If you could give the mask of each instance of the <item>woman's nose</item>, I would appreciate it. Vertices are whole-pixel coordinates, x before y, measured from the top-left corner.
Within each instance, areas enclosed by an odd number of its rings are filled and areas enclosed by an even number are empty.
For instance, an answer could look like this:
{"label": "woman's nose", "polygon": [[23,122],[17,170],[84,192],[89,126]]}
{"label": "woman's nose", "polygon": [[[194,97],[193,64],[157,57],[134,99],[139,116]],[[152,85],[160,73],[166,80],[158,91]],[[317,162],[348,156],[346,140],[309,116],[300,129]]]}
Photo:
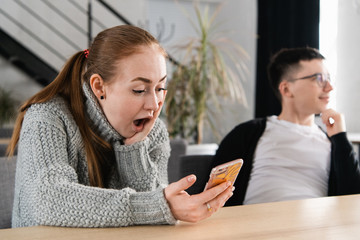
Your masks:
{"label": "woman's nose", "polygon": [[150,110],[154,111],[158,110],[159,106],[159,102],[158,97],[156,94],[157,93],[155,93],[148,95],[148,97],[146,99],[146,103],[145,101],[144,107],[146,110]]}

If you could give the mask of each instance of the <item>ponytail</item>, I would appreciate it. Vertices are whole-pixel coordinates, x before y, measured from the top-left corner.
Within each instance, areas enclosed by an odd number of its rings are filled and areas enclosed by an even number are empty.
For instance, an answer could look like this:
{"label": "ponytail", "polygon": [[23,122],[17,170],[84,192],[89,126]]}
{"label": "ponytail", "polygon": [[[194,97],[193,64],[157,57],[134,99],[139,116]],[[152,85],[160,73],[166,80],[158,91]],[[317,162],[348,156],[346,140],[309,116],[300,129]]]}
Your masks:
{"label": "ponytail", "polygon": [[157,46],[160,52],[166,57],[165,51],[151,34],[140,28],[128,25],[122,25],[103,30],[95,38],[89,50],[82,51],[77,53],[67,62],[62,70],[52,83],[31,98],[21,106],[19,114],[16,121],[13,134],[7,150],[7,155],[12,156],[19,140],[20,132],[25,113],[32,104],[45,102],[57,95],[62,96],[69,104],[71,112],[79,128],[84,142],[86,157],[88,165],[89,181],[92,186],[104,187],[106,185],[108,173],[112,170],[113,163],[108,161],[114,158],[106,156],[113,153],[111,145],[98,136],[90,127],[86,118],[84,103],[85,98],[83,94],[82,87],[83,82],[89,80],[92,74],[98,74],[102,77],[104,81],[109,81],[114,75],[116,71],[116,62],[139,51],[139,46]]}
{"label": "ponytail", "polygon": [[[18,116],[16,120],[13,133],[9,144],[7,148],[7,156],[13,156],[19,139],[22,125],[27,109],[32,105],[36,103],[41,103],[51,100],[55,95],[59,95],[67,101],[70,107],[70,110],[79,128],[84,141],[85,149],[88,165],[89,181],[92,186],[104,187],[102,170],[100,159],[102,159],[101,150],[99,149],[111,149],[110,145],[98,136],[92,130],[87,124],[86,116],[84,110],[84,96],[82,90],[83,79],[82,76],[84,70],[84,66],[87,58],[82,50],[71,57],[65,64],[63,68],[55,79],[47,86],[24,103],[20,108]],[[92,146],[101,146],[96,149]]]}

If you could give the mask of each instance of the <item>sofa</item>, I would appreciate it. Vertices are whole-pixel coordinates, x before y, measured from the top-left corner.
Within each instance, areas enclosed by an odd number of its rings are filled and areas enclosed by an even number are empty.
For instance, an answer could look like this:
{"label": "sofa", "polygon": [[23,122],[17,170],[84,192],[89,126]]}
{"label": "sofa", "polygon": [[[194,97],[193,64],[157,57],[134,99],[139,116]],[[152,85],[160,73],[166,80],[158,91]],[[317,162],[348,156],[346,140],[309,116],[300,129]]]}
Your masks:
{"label": "sofa", "polygon": [[0,157],[0,229],[5,228],[11,228],[11,218],[13,202],[14,191],[15,179],[16,156],[10,158],[6,157]]}

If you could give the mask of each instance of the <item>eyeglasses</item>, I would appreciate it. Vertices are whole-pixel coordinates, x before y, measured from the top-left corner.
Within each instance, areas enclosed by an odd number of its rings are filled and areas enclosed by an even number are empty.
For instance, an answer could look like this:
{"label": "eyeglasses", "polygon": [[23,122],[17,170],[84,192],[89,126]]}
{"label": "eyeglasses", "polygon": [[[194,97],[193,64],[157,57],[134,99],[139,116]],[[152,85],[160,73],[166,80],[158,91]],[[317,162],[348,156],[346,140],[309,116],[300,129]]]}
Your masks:
{"label": "eyeglasses", "polygon": [[315,73],[315,74],[299,78],[295,79],[293,79],[290,81],[301,80],[306,79],[315,78],[319,86],[319,87],[324,88],[327,84],[327,82],[331,83],[330,75],[329,74]]}

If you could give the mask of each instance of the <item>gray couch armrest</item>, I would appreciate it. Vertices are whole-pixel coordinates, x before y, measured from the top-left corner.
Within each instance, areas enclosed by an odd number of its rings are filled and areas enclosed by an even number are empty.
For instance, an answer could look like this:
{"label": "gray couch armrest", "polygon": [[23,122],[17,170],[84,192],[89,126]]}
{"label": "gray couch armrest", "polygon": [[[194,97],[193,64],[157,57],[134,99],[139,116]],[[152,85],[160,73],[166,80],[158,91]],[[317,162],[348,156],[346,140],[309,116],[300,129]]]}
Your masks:
{"label": "gray couch armrest", "polygon": [[12,210],[14,195],[15,178],[16,160],[16,156],[10,158],[6,157],[0,157],[0,229],[5,228],[11,228],[11,222]]}

